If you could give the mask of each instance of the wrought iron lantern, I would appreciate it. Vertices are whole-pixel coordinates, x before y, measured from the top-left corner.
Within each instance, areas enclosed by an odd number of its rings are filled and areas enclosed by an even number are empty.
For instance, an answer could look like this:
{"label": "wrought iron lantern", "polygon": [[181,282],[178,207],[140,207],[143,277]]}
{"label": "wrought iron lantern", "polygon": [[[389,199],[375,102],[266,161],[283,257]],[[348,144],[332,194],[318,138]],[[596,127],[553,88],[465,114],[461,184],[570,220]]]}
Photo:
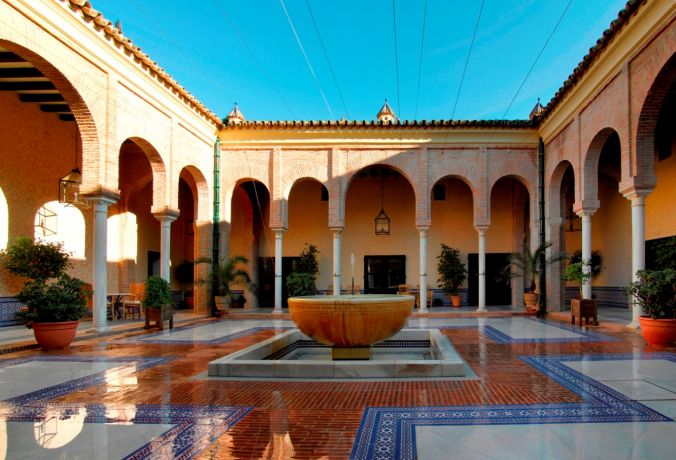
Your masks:
{"label": "wrought iron lantern", "polygon": [[78,133],[76,127],[75,132],[75,164],[71,171],[66,175],[59,179],[59,202],[67,205],[80,206],[86,206],[86,202],[82,201],[80,194],[80,187],[82,183],[82,176],[78,167]]}
{"label": "wrought iron lantern", "polygon": [[381,175],[381,209],[379,213],[375,219],[375,235],[390,235],[390,220],[384,210],[383,201],[383,180]]}

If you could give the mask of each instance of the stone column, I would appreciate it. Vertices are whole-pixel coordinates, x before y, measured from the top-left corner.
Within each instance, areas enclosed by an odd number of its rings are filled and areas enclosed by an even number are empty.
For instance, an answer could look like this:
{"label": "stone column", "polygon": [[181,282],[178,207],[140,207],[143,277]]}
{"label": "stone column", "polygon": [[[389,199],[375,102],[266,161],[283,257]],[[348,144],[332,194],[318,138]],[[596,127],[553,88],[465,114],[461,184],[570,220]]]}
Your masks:
{"label": "stone column", "polygon": [[420,233],[419,241],[420,259],[420,275],[419,298],[419,305],[420,311],[426,311],[427,307],[427,235],[428,227],[419,227],[418,229]]}
{"label": "stone column", "polygon": [[97,332],[104,332],[110,330],[110,326],[107,325],[107,294],[108,290],[107,279],[107,227],[108,207],[117,201],[117,197],[97,196],[95,197],[86,197],[94,206],[94,243],[93,266],[93,330]]}
{"label": "stone column", "polygon": [[342,228],[332,228],[333,234],[333,295],[340,295],[341,291],[341,242]]}
{"label": "stone column", "polygon": [[[582,245],[581,249],[583,264],[583,273],[587,274],[591,273],[591,254],[592,250],[591,247],[592,243],[591,238],[591,220],[592,212],[577,212],[582,221]],[[589,277],[583,284],[582,289],[582,299],[592,299],[592,292],[591,277]]]}
{"label": "stone column", "polygon": [[487,311],[486,307],[485,286],[485,275],[486,277],[485,268],[486,244],[486,233],[487,227],[477,227],[478,235],[479,235],[478,262],[478,304],[477,312],[483,312]]}
{"label": "stone column", "polygon": [[283,281],[282,276],[282,262],[283,236],[284,230],[274,230],[275,234],[275,294],[274,313],[282,313],[282,285]]}
{"label": "stone column", "polygon": [[[645,269],[645,196],[634,193],[630,196],[632,211],[632,281],[637,281],[637,271]],[[632,296],[630,300],[630,304],[632,308],[632,320],[626,327],[636,329],[640,328],[640,317],[642,313],[641,307]]]}
{"label": "stone column", "polygon": [[178,218],[179,212],[172,210],[165,210],[167,211],[158,212],[153,214],[155,218],[159,221],[161,226],[160,263],[160,277],[170,283],[171,273],[171,224]]}

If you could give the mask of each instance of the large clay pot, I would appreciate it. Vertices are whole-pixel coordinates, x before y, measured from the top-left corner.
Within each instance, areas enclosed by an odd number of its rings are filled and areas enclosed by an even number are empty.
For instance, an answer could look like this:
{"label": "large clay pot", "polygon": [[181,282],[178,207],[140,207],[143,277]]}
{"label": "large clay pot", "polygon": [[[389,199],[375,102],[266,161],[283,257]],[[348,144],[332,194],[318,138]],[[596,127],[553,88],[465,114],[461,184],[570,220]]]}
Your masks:
{"label": "large clay pot", "polygon": [[647,317],[640,317],[640,325],[643,336],[647,343],[654,346],[672,346],[676,345],[676,319],[654,319]]}
{"label": "large clay pot", "polygon": [[33,322],[32,326],[37,343],[45,350],[61,349],[69,346],[75,337],[79,321],[69,321],[67,322]]}
{"label": "large clay pot", "polygon": [[531,292],[525,292],[524,295],[524,303],[526,310],[528,314],[536,314],[538,307],[538,300],[539,294]]}
{"label": "large clay pot", "polygon": [[461,296],[457,295],[449,295],[449,299],[452,307],[454,307],[459,308],[461,305]]}

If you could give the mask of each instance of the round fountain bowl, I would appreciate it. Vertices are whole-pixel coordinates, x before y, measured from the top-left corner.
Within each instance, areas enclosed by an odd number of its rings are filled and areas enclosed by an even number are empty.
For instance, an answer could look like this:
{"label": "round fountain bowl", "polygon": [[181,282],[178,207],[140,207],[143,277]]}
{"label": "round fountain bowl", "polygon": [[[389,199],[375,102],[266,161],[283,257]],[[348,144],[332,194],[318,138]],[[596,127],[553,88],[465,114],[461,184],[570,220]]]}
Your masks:
{"label": "round fountain bowl", "polygon": [[293,321],[304,334],[323,344],[338,347],[354,347],[367,346],[386,339],[396,333],[404,327],[413,307],[415,299],[413,296],[399,295],[370,294],[366,295],[316,296],[293,297],[288,299],[289,312]]}

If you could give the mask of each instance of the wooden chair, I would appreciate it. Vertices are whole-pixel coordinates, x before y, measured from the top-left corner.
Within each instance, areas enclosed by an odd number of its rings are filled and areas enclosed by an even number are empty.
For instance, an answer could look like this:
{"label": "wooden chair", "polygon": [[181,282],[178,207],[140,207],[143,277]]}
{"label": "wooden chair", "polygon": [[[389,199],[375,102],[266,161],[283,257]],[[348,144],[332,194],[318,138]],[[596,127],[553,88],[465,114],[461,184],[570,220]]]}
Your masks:
{"label": "wooden chair", "polygon": [[143,298],[145,289],[144,283],[131,283],[129,289],[131,294],[125,298],[122,303],[123,307],[123,313],[125,320],[129,314],[133,320],[134,319],[137,314],[139,319],[141,319],[141,302]]}

